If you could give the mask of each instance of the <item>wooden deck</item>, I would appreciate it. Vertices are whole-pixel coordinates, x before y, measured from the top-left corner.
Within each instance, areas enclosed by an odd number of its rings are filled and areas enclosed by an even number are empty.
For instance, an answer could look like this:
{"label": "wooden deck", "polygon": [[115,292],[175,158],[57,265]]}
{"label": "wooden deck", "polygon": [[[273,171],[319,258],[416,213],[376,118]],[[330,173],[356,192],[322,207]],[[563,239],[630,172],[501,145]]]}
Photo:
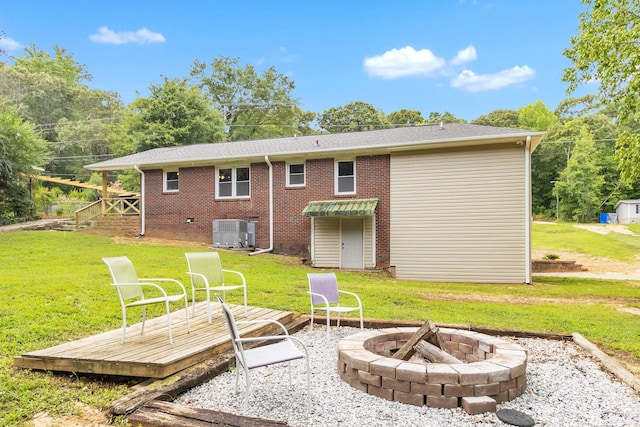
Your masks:
{"label": "wooden deck", "polygon": [[[177,372],[201,362],[217,354],[231,349],[228,329],[217,303],[212,307],[213,315],[211,325],[207,320],[206,301],[196,304],[196,316],[189,319],[191,332],[187,333],[184,309],[171,312],[172,322],[173,344],[169,343],[165,316],[146,320],[144,335],[140,335],[141,323],[128,326],[125,342],[121,343],[122,328],[45,349],[23,354],[14,358],[14,366],[22,368],[83,373],[154,378],[165,378]],[[285,324],[294,320],[296,316],[292,313],[249,306],[246,317],[243,306],[230,305],[237,320],[273,319]],[[255,336],[268,335],[274,331],[273,326],[249,325],[238,325],[241,335]]]}

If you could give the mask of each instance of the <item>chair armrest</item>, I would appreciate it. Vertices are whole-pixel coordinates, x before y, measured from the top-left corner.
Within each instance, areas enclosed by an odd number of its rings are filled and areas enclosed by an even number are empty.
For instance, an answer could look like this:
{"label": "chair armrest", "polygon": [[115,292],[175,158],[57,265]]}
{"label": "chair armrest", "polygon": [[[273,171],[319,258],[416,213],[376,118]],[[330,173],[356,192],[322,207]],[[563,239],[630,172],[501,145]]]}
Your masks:
{"label": "chair armrest", "polygon": [[242,280],[242,284],[246,286],[246,281],[244,276],[241,272],[232,270],[222,269],[222,272],[226,273],[230,273],[238,275],[241,279]]}
{"label": "chair armrest", "polygon": [[197,276],[201,278],[203,280],[206,287],[209,287],[209,284],[207,279],[205,275],[198,273],[190,272],[186,272],[186,274],[190,276],[192,281],[192,285],[194,285],[193,282],[193,276]]}
{"label": "chair armrest", "polygon": [[352,292],[345,291],[339,290],[337,291],[340,293],[350,295],[354,297],[357,301],[359,306],[362,306],[361,301],[358,295]]}
{"label": "chair armrest", "polygon": [[[312,292],[308,291],[307,292],[307,293],[313,296],[317,296],[322,298],[324,301],[325,306],[329,306],[329,304],[327,298],[322,294]],[[315,303],[318,304],[320,303]]]}
{"label": "chair armrest", "polygon": [[162,294],[166,299],[167,295],[165,289],[158,285],[154,283],[148,282],[137,282],[133,283],[111,283],[112,286],[121,287],[119,286],[125,287],[130,286],[145,287],[151,287],[157,290],[162,293]]}
{"label": "chair armrest", "polygon": [[283,330],[284,334],[279,336],[288,336],[288,332],[286,328],[282,323],[275,320],[269,319],[256,319],[258,320],[236,321],[236,325],[247,324],[263,324],[267,323],[277,325]]}
{"label": "chair armrest", "polygon": [[[141,284],[153,282],[170,282],[176,284],[182,289],[186,296],[186,290],[183,284],[179,281],[174,279],[168,278],[140,278],[138,279],[141,283]],[[155,284],[156,286],[160,287],[159,285]]]}
{"label": "chair armrest", "polygon": [[296,337],[289,335],[278,335],[276,336],[268,336],[256,337],[242,338],[238,338],[234,341],[243,343],[246,342],[276,341],[289,340],[294,341],[301,345],[305,352],[308,359],[308,352],[306,344],[300,339]]}

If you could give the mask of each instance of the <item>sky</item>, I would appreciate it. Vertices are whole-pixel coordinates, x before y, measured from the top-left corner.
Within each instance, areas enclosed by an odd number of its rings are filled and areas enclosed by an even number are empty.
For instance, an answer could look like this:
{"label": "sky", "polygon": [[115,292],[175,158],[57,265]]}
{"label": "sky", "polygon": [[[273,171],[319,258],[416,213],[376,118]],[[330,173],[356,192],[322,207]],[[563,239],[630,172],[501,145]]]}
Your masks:
{"label": "sky", "polygon": [[[318,113],[356,101],[366,102],[388,114],[402,109],[419,110],[426,119],[430,112],[447,113],[469,121],[498,109],[516,109],[539,100],[552,110],[566,97],[567,84],[561,80],[564,69],[572,64],[562,54],[577,33],[579,15],[586,7],[578,0],[407,0],[401,1],[275,0],[195,1],[135,0],[99,2],[88,1],[10,0],[0,5],[0,47],[9,55],[0,58],[4,63],[23,55],[25,47],[32,45],[51,53],[56,45],[63,48],[93,76],[88,87],[118,92],[125,105],[140,96],[147,96],[149,86],[160,84],[163,78],[186,78],[195,60],[209,64],[218,57],[238,58],[240,66],[253,65],[259,72],[272,67],[295,82],[294,96],[303,110]],[[588,86],[573,96],[596,91]]]}

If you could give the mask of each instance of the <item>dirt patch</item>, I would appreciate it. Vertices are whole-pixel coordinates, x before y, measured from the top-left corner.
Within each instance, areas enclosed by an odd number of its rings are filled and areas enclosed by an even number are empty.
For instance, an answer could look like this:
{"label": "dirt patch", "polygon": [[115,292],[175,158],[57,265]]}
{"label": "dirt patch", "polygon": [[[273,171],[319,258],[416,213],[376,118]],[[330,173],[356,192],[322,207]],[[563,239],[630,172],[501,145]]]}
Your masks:
{"label": "dirt patch", "polygon": [[558,255],[560,260],[570,260],[582,265],[591,273],[616,273],[631,274],[640,272],[640,258],[633,262],[624,262],[608,258],[602,257],[587,256],[583,254],[579,253],[557,251],[539,250],[532,250],[532,259],[542,259],[547,255],[551,253]]}
{"label": "dirt patch", "polygon": [[73,410],[78,413],[73,415],[61,417],[54,417],[45,412],[35,414],[31,420],[25,424],[29,427],[99,427],[111,425],[105,414],[98,410],[81,403],[78,403]]}

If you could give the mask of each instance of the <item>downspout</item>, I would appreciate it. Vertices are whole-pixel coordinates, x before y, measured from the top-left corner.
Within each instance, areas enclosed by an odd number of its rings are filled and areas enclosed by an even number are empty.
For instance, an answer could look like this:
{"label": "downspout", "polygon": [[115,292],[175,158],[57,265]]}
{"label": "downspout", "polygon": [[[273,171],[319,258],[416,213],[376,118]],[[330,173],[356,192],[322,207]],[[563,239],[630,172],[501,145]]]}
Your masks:
{"label": "downspout", "polygon": [[531,252],[532,243],[531,234],[531,224],[532,220],[531,215],[531,157],[530,149],[531,145],[531,137],[530,135],[526,137],[525,154],[525,207],[526,235],[525,239],[526,249],[526,283],[531,285],[532,281],[531,263],[532,265]]}
{"label": "downspout", "polygon": [[140,201],[140,206],[141,226],[140,224],[141,229],[139,235],[144,237],[145,233],[145,229],[146,225],[145,220],[145,175],[143,171],[136,165],[134,165],[134,169],[141,175]]}
{"label": "downspout", "polygon": [[256,255],[264,253],[273,251],[274,239],[274,215],[273,198],[274,200],[273,191],[273,167],[267,155],[265,155],[265,160],[269,167],[269,222],[270,244],[269,248],[255,251],[248,254],[251,256]]}

